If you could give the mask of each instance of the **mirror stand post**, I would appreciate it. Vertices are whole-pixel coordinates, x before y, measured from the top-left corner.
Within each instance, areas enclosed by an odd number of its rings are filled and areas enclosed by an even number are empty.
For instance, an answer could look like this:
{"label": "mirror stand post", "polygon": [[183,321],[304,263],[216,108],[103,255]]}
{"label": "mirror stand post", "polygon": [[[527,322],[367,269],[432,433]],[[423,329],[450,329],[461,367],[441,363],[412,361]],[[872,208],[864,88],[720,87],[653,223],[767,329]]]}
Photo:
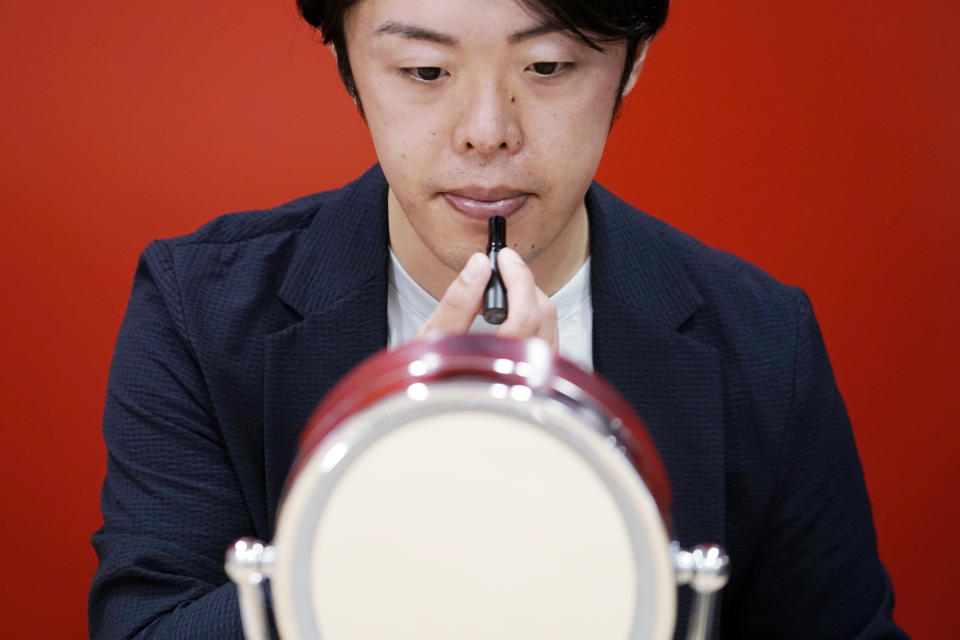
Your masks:
{"label": "mirror stand post", "polygon": [[265,640],[269,639],[263,584],[264,579],[269,577],[275,558],[275,548],[271,545],[266,545],[253,538],[239,538],[227,551],[225,561],[225,572],[237,586],[242,625],[245,638],[249,640]]}

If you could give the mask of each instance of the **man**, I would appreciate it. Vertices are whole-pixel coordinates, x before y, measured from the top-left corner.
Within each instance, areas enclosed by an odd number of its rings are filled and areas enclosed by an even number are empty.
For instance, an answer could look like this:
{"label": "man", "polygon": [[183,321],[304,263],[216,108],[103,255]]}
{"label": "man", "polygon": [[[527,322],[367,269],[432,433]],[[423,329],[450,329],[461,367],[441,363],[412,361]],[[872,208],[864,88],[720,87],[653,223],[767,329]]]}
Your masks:
{"label": "man", "polygon": [[375,0],[299,1],[300,11],[332,45],[342,75],[371,132],[380,165],[343,189],[298,200],[272,211],[222,217],[188,237],[152,243],[143,254],[116,350],[103,422],[110,460],[102,497],[105,525],[93,538],[101,561],[90,595],[90,624],[93,637],[235,638],[239,632],[236,592],[222,571],[223,550],[238,536],[272,539],[276,507],[300,429],[323,394],[366,355],[432,331],[463,332],[474,326],[490,264],[482,255],[489,215],[507,216],[509,245],[498,261],[508,293],[510,316],[495,332],[508,336],[541,336],[566,355],[609,379],[631,402],[655,438],[675,493],[674,530],[682,545],[717,540],[728,548],[734,569],[721,606],[721,636],[731,638],[903,638],[891,620],[892,590],[876,551],[870,512],[853,439],[806,296],[638,212],[592,183],[616,109],[637,80],[648,44],[665,19],[667,2]]}

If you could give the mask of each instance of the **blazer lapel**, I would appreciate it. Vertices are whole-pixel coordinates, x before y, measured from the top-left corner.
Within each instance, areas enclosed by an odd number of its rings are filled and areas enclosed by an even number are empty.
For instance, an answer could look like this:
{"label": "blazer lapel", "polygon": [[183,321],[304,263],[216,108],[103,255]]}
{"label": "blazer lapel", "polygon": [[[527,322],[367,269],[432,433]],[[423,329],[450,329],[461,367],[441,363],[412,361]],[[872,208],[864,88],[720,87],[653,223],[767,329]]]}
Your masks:
{"label": "blazer lapel", "polygon": [[276,512],[286,477],[295,457],[299,437],[308,419],[321,399],[344,375],[364,359],[387,345],[387,315],[386,311],[388,243],[386,216],[387,185],[378,166],[359,179],[338,192],[335,198],[324,203],[298,244],[279,293],[280,298],[301,316],[302,321],[266,337],[264,383],[264,449],[265,483],[270,532],[272,537]]}
{"label": "blazer lapel", "polygon": [[595,368],[626,397],[651,433],[667,471],[673,494],[673,536],[685,547],[707,542],[724,542],[724,466],[723,415],[719,359],[715,348],[684,335],[682,326],[693,318],[704,301],[656,227],[662,223],[646,217],[594,184],[587,199],[591,230],[591,276]]}

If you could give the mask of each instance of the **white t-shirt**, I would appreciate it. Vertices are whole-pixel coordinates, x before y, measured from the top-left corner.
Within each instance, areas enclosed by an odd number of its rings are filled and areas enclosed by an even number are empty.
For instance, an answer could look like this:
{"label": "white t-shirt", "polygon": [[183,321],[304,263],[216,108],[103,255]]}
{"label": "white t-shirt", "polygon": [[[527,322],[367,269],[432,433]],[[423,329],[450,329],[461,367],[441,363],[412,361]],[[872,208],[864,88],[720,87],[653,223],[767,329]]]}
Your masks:
{"label": "white t-shirt", "polygon": [[[590,258],[581,267],[551,298],[557,310],[558,322],[559,351],[561,355],[588,370],[592,370],[592,307],[590,291]],[[391,248],[388,271],[388,298],[387,302],[389,341],[389,346],[394,347],[411,341],[436,307],[439,302],[428,293],[405,271]],[[471,326],[470,332],[493,333],[498,326],[487,323],[479,314]]]}

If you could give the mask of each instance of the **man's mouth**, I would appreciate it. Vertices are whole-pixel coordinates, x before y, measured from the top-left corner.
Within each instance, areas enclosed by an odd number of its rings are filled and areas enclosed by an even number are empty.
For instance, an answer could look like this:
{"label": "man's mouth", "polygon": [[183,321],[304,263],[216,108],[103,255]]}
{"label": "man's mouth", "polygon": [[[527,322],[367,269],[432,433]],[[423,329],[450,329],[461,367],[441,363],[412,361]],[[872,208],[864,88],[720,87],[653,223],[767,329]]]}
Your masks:
{"label": "man's mouth", "polygon": [[505,187],[485,188],[477,187],[469,187],[442,192],[443,196],[449,204],[460,212],[470,217],[486,220],[493,215],[500,215],[508,217],[522,207],[531,195],[531,193]]}

